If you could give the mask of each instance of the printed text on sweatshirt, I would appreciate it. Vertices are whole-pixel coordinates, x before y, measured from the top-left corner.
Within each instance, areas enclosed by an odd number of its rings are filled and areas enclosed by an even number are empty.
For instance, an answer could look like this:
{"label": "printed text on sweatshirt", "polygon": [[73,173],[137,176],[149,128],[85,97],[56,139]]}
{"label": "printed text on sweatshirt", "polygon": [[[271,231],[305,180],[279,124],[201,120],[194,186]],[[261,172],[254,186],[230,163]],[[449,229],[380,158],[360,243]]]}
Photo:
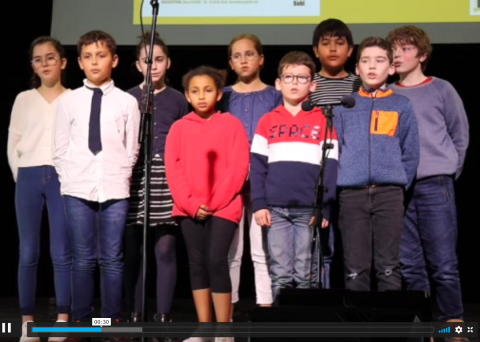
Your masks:
{"label": "printed text on sweatshirt", "polygon": [[238,223],[242,215],[243,202],[241,191],[247,179],[249,163],[249,141],[245,130],[240,120],[228,113],[221,114],[219,111],[207,120],[192,112],[173,124],[166,140],[165,158],[166,174],[174,202],[173,217],[195,217],[197,212],[201,205],[206,205],[213,212],[213,216],[223,218]]}
{"label": "printed text on sweatshirt", "polygon": [[336,107],[334,121],[339,138],[340,148],[338,179],[337,185],[341,187],[352,187],[376,185],[390,185],[409,186],[415,177],[419,159],[419,141],[417,123],[411,102],[406,97],[395,94],[391,88],[379,89],[374,96],[363,88],[353,95],[356,101],[355,107],[349,109],[342,107]]}
{"label": "printed text on sweatshirt", "polygon": [[[325,135],[326,119],[321,109],[316,108],[309,112],[301,111],[294,117],[282,104],[272,112],[265,115],[260,121],[252,143],[251,152],[251,168],[250,175],[253,210],[266,209],[270,206],[287,207],[312,207],[315,199],[315,192],[320,170],[323,143]],[[333,144],[333,149],[328,150],[325,175],[325,186],[330,190],[325,194],[323,214],[325,218],[330,219],[330,212],[335,200],[338,152],[338,145],[336,131],[326,142]]]}

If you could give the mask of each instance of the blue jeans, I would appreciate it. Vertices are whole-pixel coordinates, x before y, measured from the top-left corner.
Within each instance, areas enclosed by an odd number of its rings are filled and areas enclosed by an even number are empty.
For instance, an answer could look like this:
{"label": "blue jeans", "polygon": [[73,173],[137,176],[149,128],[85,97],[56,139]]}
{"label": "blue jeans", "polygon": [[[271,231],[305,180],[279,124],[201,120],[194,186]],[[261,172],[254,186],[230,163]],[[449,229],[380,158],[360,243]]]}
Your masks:
{"label": "blue jeans", "polygon": [[456,250],[457,240],[457,215],[455,202],[454,181],[452,177],[446,176],[437,176],[416,181],[408,203],[404,223],[404,229],[401,246],[401,252],[402,274],[406,282],[408,290],[425,291],[430,293],[429,274],[436,292],[436,299],[441,313],[440,320],[445,321],[449,319],[461,319],[463,315],[463,308]]}
{"label": "blue jeans", "polygon": [[[335,237],[337,227],[330,220],[330,225],[328,229],[320,229],[320,245],[322,256],[323,262],[322,269],[320,273],[321,279],[321,285],[325,289],[331,289],[331,279],[330,275],[331,271],[331,265],[334,257]],[[313,276],[314,281],[317,282],[317,275],[316,272]],[[315,258],[315,264],[317,261]]]}
{"label": "blue jeans", "polygon": [[101,297],[102,304],[101,317],[105,318],[120,319],[121,315],[123,271],[123,238],[128,208],[128,200],[112,200],[102,203],[92,202],[69,196],[64,196],[73,255],[72,282],[72,318],[76,321],[88,321],[91,317],[93,310],[94,284],[94,273],[97,260],[100,267]]}
{"label": "blue jeans", "polygon": [[[297,288],[311,288],[314,284],[311,277],[312,271],[311,265],[312,261],[311,249],[312,243],[312,229],[309,224],[314,212],[312,208],[286,208],[272,207],[270,209],[272,221],[272,225],[267,229],[267,242],[270,259],[269,268],[271,274],[273,299],[275,300],[281,288],[293,288],[295,284]],[[312,272],[317,272],[314,268]]]}
{"label": "blue jeans", "polygon": [[52,166],[33,167],[19,168],[16,186],[15,204],[20,244],[20,255],[19,260],[18,283],[21,315],[34,315],[37,278],[37,270],[40,253],[40,241],[42,214],[45,204],[48,211],[50,234],[50,253],[53,265],[57,310],[58,314],[70,312],[71,269],[72,258],[65,215],[64,201],[60,193],[60,185],[56,171]]}

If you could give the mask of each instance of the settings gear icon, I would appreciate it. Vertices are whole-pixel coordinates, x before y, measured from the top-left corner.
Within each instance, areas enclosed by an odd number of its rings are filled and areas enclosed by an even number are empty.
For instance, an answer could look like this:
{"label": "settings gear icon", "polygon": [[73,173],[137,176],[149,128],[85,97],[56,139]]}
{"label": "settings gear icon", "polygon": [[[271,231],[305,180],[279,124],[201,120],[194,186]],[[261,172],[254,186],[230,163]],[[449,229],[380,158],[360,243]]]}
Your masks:
{"label": "settings gear icon", "polygon": [[460,334],[463,330],[461,326],[457,326],[455,329],[455,332],[458,334]]}

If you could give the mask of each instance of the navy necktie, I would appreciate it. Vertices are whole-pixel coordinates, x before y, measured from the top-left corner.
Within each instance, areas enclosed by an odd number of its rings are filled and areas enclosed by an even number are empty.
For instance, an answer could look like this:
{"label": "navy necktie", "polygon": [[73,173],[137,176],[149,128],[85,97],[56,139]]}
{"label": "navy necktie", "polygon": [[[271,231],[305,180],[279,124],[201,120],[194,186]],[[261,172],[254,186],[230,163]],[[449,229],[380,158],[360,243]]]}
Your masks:
{"label": "navy necktie", "polygon": [[91,105],[91,109],[89,127],[89,132],[88,143],[90,151],[95,155],[101,151],[102,147],[100,129],[100,120],[101,104],[103,93],[100,88],[94,88],[93,91],[93,95]]}

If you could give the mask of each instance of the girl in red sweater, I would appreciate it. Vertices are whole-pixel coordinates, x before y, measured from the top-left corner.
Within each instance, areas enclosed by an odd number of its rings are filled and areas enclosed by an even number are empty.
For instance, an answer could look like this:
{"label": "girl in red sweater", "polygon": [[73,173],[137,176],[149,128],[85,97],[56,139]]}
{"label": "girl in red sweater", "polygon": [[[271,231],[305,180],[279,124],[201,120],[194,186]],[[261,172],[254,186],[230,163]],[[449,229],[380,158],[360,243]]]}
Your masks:
{"label": "girl in red sweater", "polygon": [[240,120],[228,113],[221,113],[215,110],[216,103],[222,98],[223,77],[218,70],[203,66],[189,72],[183,79],[183,85],[188,102],[193,106],[194,111],[174,123],[167,137],[165,157],[166,173],[174,201],[173,216],[178,218],[188,252],[192,290],[199,322],[212,322],[211,302],[213,297],[216,318],[218,322],[230,322],[231,294],[231,285],[228,263],[228,251],[242,214],[243,203],[241,191],[247,178],[249,166],[249,140]]}

